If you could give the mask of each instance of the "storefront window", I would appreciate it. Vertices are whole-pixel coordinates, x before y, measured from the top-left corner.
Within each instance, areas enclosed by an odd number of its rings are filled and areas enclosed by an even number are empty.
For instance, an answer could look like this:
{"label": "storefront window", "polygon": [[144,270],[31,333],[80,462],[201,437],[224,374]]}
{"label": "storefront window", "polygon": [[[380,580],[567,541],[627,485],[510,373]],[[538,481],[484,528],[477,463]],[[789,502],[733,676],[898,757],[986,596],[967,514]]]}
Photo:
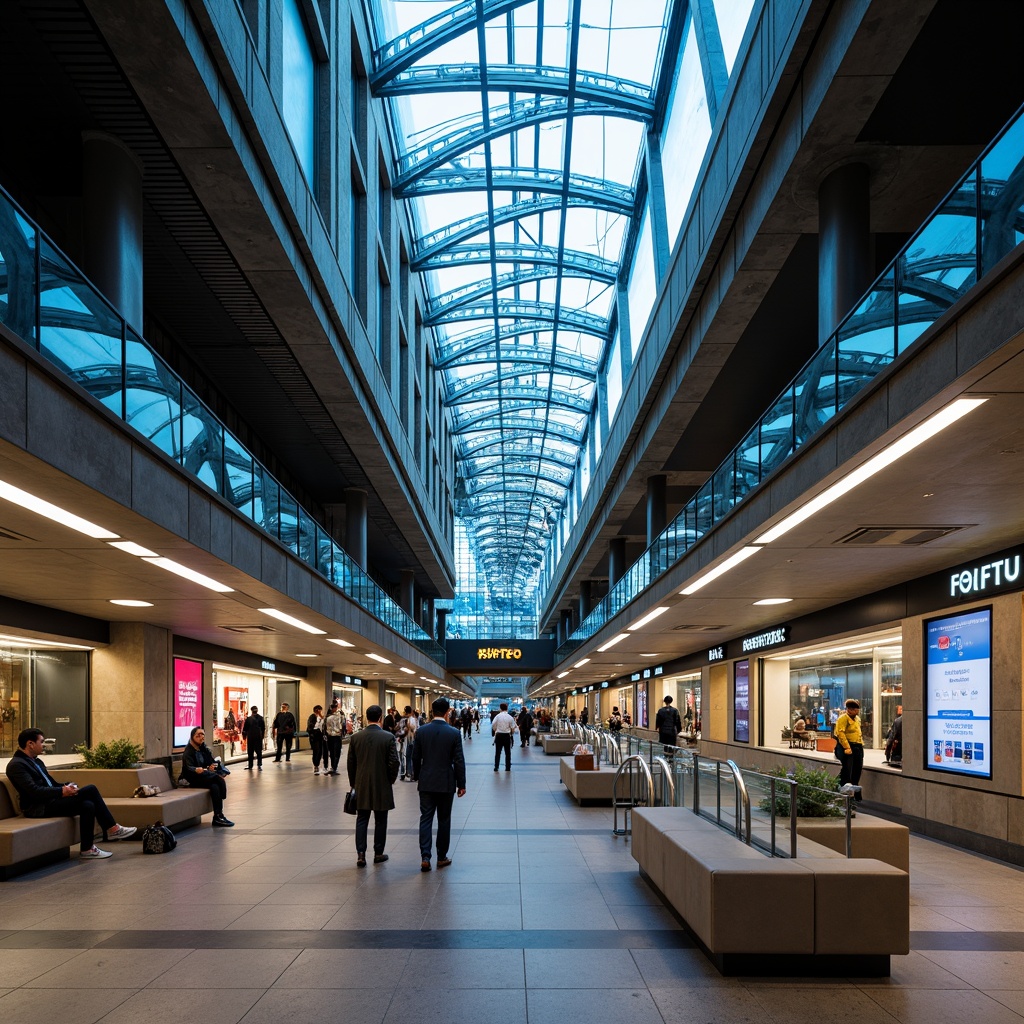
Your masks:
{"label": "storefront window", "polygon": [[43,751],[49,754],[71,754],[75,744],[89,744],[89,651],[41,648],[0,641],[0,756],[10,757],[17,748],[17,737],[22,729],[32,726],[42,729],[47,741]]}
{"label": "storefront window", "polygon": [[674,705],[679,711],[683,726],[683,735],[690,739],[699,738],[701,727],[701,673],[698,671],[665,680],[663,696],[672,696]]}

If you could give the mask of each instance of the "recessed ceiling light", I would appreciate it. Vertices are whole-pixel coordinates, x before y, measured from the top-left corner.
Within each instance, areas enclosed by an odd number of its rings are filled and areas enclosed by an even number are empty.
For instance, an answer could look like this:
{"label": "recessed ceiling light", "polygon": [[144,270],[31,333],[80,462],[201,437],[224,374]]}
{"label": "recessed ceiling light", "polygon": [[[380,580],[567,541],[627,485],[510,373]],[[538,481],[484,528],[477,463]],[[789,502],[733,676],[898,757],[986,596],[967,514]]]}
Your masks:
{"label": "recessed ceiling light", "polygon": [[0,497],[19,506],[83,534],[99,540],[116,540],[119,535],[71,513],[66,510],[4,481],[0,481]]}
{"label": "recessed ceiling light", "polygon": [[374,660],[383,664],[391,664],[390,660],[378,654],[370,652],[365,655],[369,658]]}
{"label": "recessed ceiling light", "polygon": [[746,546],[734,554],[724,562],[701,577],[680,591],[681,595],[689,596],[701,589],[739,564],[761,549],[756,546]]}
{"label": "recessed ceiling light", "polygon": [[341,647],[348,648],[352,648],[356,645],[346,640],[337,638],[329,638],[328,642],[335,644]]}
{"label": "recessed ceiling light", "polygon": [[325,635],[326,631],[320,629],[310,625],[292,616],[273,608],[259,608],[260,612],[299,629],[314,635]]}
{"label": "recessed ceiling light", "polygon": [[623,640],[629,637],[629,633],[621,633],[596,649],[600,653],[605,652]]}
{"label": "recessed ceiling light", "polygon": [[592,660],[589,658],[583,658],[574,665],[573,668],[579,668],[589,663]]}
{"label": "recessed ceiling light", "polygon": [[648,658],[656,658],[660,656],[659,654],[655,653],[642,653],[639,657]]}
{"label": "recessed ceiling light", "polygon": [[754,602],[754,606],[768,606],[779,605],[791,602],[794,599],[784,598],[766,598]]}
{"label": "recessed ceiling light", "polygon": [[652,610],[640,619],[626,628],[631,631],[638,630],[665,612],[669,610],[669,606],[661,606]]}
{"label": "recessed ceiling light", "polygon": [[125,599],[111,599],[109,603],[120,606],[127,607],[154,607],[151,602],[141,600]]}
{"label": "recessed ceiling light", "polygon": [[159,557],[158,553],[134,542],[128,541],[111,541],[109,545],[134,556],[149,558],[154,558]]}
{"label": "recessed ceiling light", "polygon": [[223,593],[233,592],[233,589],[184,565],[164,557],[154,558],[147,557],[143,559],[149,564],[157,566],[216,592]]}
{"label": "recessed ceiling light", "polygon": [[414,675],[415,671],[409,668],[400,665],[400,671],[407,674]]}
{"label": "recessed ceiling light", "polygon": [[319,656],[317,654],[302,653],[292,655],[297,658],[315,658]]}

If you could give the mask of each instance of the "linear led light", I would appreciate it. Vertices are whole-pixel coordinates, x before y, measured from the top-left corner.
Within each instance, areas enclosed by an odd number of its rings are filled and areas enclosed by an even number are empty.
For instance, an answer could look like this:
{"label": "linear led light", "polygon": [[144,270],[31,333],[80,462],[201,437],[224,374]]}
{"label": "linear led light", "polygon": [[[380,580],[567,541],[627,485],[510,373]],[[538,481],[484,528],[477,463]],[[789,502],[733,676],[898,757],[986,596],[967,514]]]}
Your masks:
{"label": "linear led light", "polygon": [[165,557],[151,558],[147,557],[142,560],[148,563],[164,569],[209,589],[221,593],[233,592],[233,588],[227,586],[182,564]]}
{"label": "linear led light", "polygon": [[330,642],[344,648],[351,648],[355,646],[354,644],[346,640],[337,638],[329,638],[328,642]]}
{"label": "linear led light", "polygon": [[383,664],[391,664],[390,660],[382,656],[372,652],[368,652],[366,656],[371,659]]}
{"label": "linear led light", "polygon": [[308,624],[292,616],[273,608],[259,608],[260,612],[313,635],[326,635],[324,631]]}
{"label": "linear led light", "polygon": [[783,520],[756,540],[756,544],[764,545],[773,542],[836,500],[910,452],[987,401],[984,397],[958,399],[925,421],[820,494]]}
{"label": "linear led light", "polygon": [[681,595],[691,595],[744,561],[752,555],[761,549],[756,546],[747,546],[738,551],[724,562],[680,591]]}
{"label": "linear led light", "polygon": [[148,601],[132,599],[110,599],[109,603],[120,606],[141,608],[142,607],[153,607],[153,603]]}
{"label": "linear led light", "polygon": [[626,628],[630,631],[635,631],[641,628],[665,612],[669,610],[669,606],[662,606],[654,609],[633,624]]}
{"label": "linear led light", "polygon": [[409,668],[400,665],[400,671],[407,674],[414,675],[415,671]]}
{"label": "linear led light", "polygon": [[756,606],[770,606],[779,605],[787,603],[791,603],[793,599],[787,598],[767,598],[752,602]]}
{"label": "linear led light", "polygon": [[572,666],[572,668],[579,668],[589,663],[592,660],[589,658],[583,658]]}
{"label": "linear led light", "polygon": [[110,531],[4,481],[0,481],[0,497],[26,509],[92,538],[102,540],[115,540],[120,536]]}
{"label": "linear led light", "polygon": [[129,554],[145,558],[155,558],[160,557],[158,553],[134,542],[128,541],[111,541],[110,545]]}
{"label": "linear led light", "polygon": [[603,645],[597,648],[597,652],[601,653],[605,652],[629,636],[629,633],[621,633],[607,642]]}
{"label": "linear led light", "polygon": [[565,670],[557,675],[558,680],[559,679],[563,678],[569,674],[569,670]]}

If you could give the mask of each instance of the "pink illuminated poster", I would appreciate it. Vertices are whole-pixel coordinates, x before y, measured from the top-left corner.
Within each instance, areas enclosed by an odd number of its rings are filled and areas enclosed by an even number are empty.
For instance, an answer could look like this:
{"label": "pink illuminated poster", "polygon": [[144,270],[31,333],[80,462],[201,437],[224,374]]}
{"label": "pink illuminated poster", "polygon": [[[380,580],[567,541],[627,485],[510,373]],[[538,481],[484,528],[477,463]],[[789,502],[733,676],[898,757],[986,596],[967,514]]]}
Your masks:
{"label": "pink illuminated poster", "polygon": [[179,747],[188,744],[191,730],[195,727],[202,725],[202,701],[203,663],[183,658],[173,658],[174,686],[174,746]]}

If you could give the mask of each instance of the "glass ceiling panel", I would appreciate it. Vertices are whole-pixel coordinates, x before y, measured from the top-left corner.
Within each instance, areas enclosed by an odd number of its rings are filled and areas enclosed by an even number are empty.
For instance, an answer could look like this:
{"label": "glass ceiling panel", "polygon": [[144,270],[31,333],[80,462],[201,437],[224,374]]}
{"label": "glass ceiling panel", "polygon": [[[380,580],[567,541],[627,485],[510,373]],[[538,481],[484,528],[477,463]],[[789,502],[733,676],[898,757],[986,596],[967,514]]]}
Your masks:
{"label": "glass ceiling panel", "polygon": [[[409,197],[414,233],[412,267],[424,275],[425,314],[453,425],[459,480],[456,514],[476,560],[470,577],[488,590],[479,605],[533,608],[540,557],[569,493],[597,394],[597,368],[608,346],[620,268],[637,215],[636,196],[646,130],[651,123],[671,18],[681,25],[687,5],[667,0],[371,0],[376,50],[370,76],[373,93],[386,98],[396,145],[395,194]],[[480,64],[480,18],[485,58]]]}

